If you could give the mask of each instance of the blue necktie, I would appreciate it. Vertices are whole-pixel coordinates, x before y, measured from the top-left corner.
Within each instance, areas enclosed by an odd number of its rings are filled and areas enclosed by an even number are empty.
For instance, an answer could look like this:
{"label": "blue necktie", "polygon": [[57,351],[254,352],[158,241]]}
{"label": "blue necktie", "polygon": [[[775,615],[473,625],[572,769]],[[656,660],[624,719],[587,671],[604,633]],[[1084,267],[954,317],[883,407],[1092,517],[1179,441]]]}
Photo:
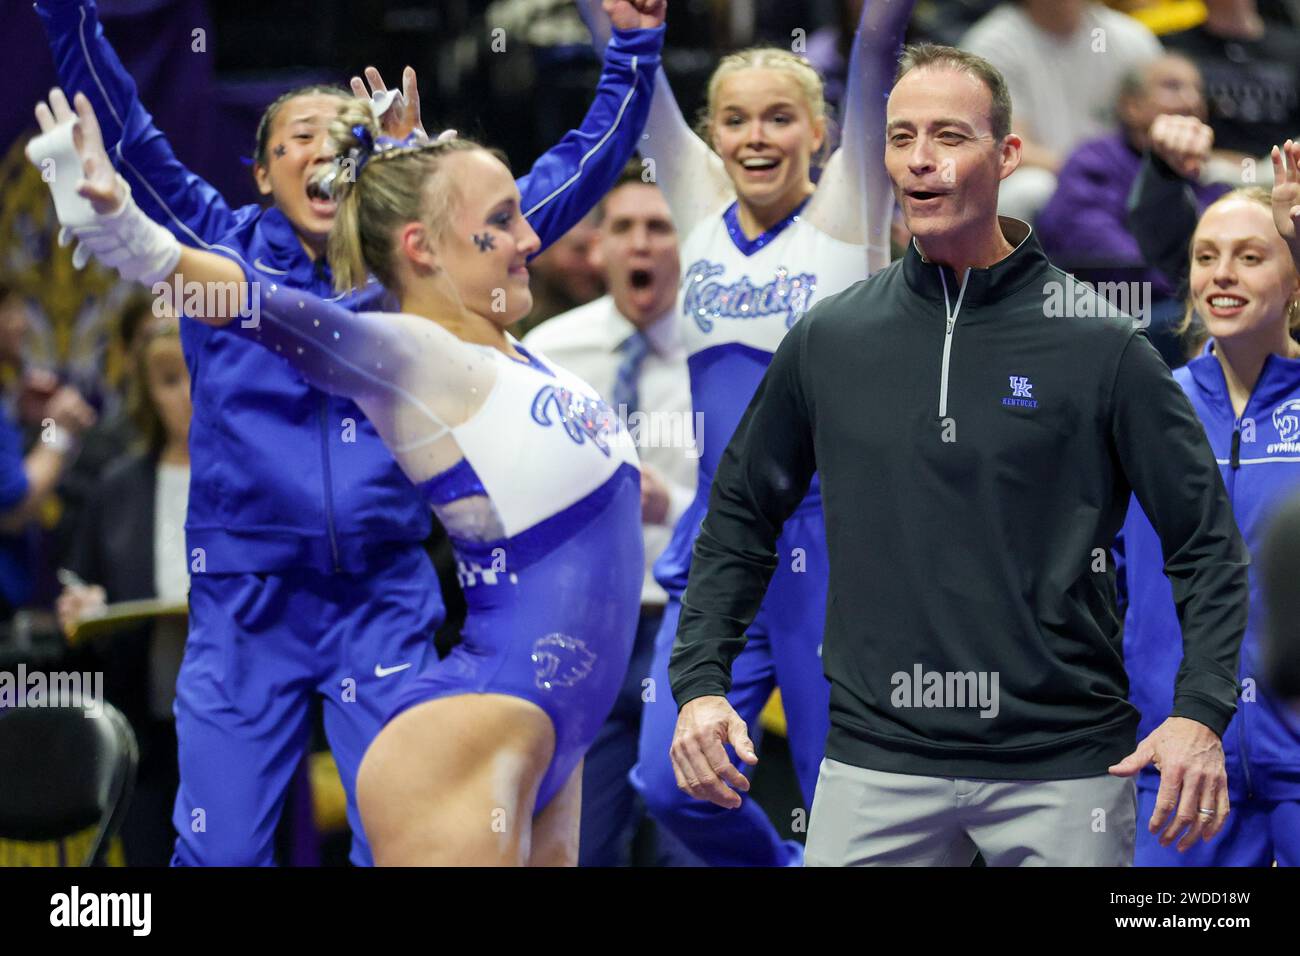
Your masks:
{"label": "blue necktie", "polygon": [[625,424],[628,417],[638,410],[638,379],[642,363],[651,350],[646,335],[640,331],[636,331],[619,346],[618,351],[622,357],[617,370],[613,391],[613,402]]}

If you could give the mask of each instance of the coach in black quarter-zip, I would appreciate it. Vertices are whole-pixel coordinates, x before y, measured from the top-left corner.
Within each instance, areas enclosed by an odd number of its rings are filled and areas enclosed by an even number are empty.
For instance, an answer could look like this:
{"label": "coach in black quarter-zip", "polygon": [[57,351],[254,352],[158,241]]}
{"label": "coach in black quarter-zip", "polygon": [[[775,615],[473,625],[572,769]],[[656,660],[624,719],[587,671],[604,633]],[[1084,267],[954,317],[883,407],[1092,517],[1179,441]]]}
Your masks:
{"label": "coach in black quarter-zip", "polygon": [[[1211,450],[1184,394],[1136,323],[1048,262],[1026,223],[996,217],[997,184],[1019,164],[1002,77],[983,60],[948,48],[925,46],[907,50],[888,109],[885,159],[914,239],[900,262],[816,306],[784,340],[720,463],[687,588],[669,675],[681,711],[672,757],[684,790],[731,807],[748,784],[726,757],[725,742],[751,763],[754,748],[726,699],[730,669],[778,561],[774,542],[817,471],[820,475],[831,563],[823,660],[831,691],[831,728],[810,822],[807,863],[968,864],[978,848],[990,864],[1130,864],[1135,824],[1133,773],[1154,760],[1163,775],[1154,826],[1182,845],[1217,834],[1229,810],[1220,736],[1235,710],[1237,656],[1246,620],[1247,558]],[[1110,550],[1132,491],[1160,533],[1184,637],[1184,658],[1173,692],[1173,716],[1138,745],[1136,710],[1129,704]]]}

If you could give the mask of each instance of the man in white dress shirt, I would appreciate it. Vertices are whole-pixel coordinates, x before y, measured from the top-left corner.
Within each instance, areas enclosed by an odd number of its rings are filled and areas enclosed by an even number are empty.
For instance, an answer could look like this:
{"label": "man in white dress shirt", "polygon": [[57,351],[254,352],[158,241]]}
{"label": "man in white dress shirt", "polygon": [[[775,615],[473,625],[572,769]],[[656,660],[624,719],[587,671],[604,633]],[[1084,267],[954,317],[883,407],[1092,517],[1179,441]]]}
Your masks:
{"label": "man in white dress shirt", "polygon": [[[643,814],[626,774],[636,761],[643,689],[667,595],[653,578],[651,567],[669,541],[673,526],[695,494],[697,450],[694,445],[689,380],[685,353],[678,336],[675,304],[680,275],[678,236],[666,202],[656,185],[642,181],[642,165],[634,159],[599,208],[599,230],[591,261],[605,274],[609,295],[548,320],[531,331],[522,341],[589,383],[622,415],[638,445],[642,466],[642,513],[646,563],[638,638],[623,690],[604,729],[585,757],[579,865],[626,865],[635,832]],[[658,862],[685,864],[693,860],[669,835],[660,830]]]}

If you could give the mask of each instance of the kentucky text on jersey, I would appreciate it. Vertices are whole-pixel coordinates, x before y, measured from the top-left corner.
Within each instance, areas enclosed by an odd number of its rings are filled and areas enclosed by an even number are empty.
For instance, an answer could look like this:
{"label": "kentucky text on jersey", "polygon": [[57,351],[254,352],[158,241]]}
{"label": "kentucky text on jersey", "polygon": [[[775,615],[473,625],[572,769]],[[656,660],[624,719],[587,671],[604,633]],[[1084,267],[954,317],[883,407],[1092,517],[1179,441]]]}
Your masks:
{"label": "kentucky text on jersey", "polygon": [[607,458],[611,454],[605,437],[618,428],[618,419],[605,401],[586,396],[560,386],[546,385],[539,390],[532,403],[532,417],[538,424],[549,426],[552,421],[549,409],[553,407],[560,422],[571,439],[577,444],[583,444],[585,435]]}
{"label": "kentucky text on jersey", "polygon": [[773,282],[756,287],[747,276],[730,285],[706,281],[726,271],[724,265],[701,259],[692,264],[683,276],[685,314],[694,320],[703,333],[711,332],[715,319],[753,319],[775,314],[785,314],[785,324],[788,329],[807,311],[816,289],[816,276],[810,273],[801,273],[792,277],[784,266],[777,268]]}

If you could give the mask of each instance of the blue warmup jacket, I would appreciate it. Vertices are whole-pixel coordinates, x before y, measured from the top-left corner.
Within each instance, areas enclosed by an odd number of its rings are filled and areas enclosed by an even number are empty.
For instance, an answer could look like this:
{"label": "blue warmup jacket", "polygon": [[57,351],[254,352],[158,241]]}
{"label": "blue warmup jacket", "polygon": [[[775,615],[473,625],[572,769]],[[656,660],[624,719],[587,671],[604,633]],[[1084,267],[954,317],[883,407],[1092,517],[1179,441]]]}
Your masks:
{"label": "blue warmup jacket", "polygon": [[[353,402],[314,390],[278,356],[237,335],[196,322],[183,322],[182,343],[192,379],[194,410],[190,434],[192,472],[186,532],[191,557],[201,548],[205,573],[269,572],[298,567],[358,572],[373,552],[423,540],[430,531],[429,509],[392,459],[375,430]],[[110,156],[144,212],[191,246],[229,251],[269,274],[283,275],[285,284],[330,298],[332,280],[326,263],[309,259],[282,212],[254,204],[233,210],[208,182],[183,167],[141,103],[135,84],[104,37],[92,0],[42,0],[35,6],[44,23],[61,82],[67,93],[85,92],[96,111]],[[648,113],[665,28],[615,32],[593,102],[582,124],[541,157],[518,183],[525,213],[545,248],[581,219],[611,187],[635,149]],[[374,300],[373,290],[349,298],[354,309]]]}
{"label": "blue warmup jacket", "polygon": [[[1270,355],[1240,420],[1235,418],[1219,359],[1207,352],[1173,373],[1203,424],[1221,471],[1237,523],[1251,554],[1256,554],[1275,510],[1300,488],[1300,361]],[[1182,655],[1182,639],[1159,541],[1140,505],[1133,499],[1122,531],[1123,575],[1128,601],[1124,633],[1125,662],[1130,678],[1130,700],[1140,711],[1139,740],[1154,730],[1171,712],[1175,678]],[[1269,800],[1300,800],[1300,717],[1261,686],[1264,603],[1255,566],[1249,573],[1249,620],[1240,652],[1239,681],[1245,690],[1223,738],[1232,801],[1254,796]],[[1145,768],[1139,781],[1143,787],[1158,788],[1159,776],[1152,768]]]}

